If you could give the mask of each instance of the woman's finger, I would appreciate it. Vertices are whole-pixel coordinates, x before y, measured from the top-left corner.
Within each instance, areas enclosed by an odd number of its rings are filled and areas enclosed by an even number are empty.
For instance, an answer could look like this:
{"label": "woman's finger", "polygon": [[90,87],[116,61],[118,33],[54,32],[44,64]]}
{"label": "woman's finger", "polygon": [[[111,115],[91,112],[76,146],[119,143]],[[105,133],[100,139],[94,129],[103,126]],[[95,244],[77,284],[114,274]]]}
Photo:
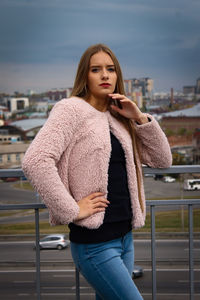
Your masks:
{"label": "woman's finger", "polygon": [[106,198],[100,197],[96,197],[96,198],[92,200],[92,203],[104,202],[105,203],[110,203]]}
{"label": "woman's finger", "polygon": [[105,208],[96,208],[93,212],[93,214],[101,212],[104,212],[105,210]]}
{"label": "woman's finger", "polygon": [[120,99],[125,99],[126,97],[124,95],[118,94],[109,94],[109,96],[113,99],[122,100]]}
{"label": "woman's finger", "polygon": [[103,196],[103,193],[101,192],[96,192],[91,194],[88,196],[89,197],[87,198],[91,200],[96,198],[100,196]]}

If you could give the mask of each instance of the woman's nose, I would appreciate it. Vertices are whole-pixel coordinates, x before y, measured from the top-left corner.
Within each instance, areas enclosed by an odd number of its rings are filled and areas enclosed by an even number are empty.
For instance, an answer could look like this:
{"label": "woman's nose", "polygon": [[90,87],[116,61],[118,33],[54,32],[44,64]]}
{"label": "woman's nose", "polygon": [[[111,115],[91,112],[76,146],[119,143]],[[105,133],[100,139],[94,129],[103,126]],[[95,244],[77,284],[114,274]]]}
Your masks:
{"label": "woman's nose", "polygon": [[109,77],[108,71],[107,70],[103,70],[102,73],[102,79],[108,79]]}

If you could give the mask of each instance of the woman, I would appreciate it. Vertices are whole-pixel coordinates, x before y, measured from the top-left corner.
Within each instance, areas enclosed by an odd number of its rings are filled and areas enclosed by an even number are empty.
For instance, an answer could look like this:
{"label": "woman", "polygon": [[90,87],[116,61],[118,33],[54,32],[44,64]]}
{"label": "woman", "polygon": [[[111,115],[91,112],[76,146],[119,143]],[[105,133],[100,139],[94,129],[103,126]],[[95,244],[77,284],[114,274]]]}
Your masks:
{"label": "woman", "polygon": [[126,300],[143,299],[131,278],[134,264],[134,254],[132,232],[132,228],[144,226],[146,212],[142,176],[141,163],[154,167],[170,167],[172,159],[169,145],[166,137],[153,117],[140,111],[136,104],[125,96],[122,74],[119,63],[111,50],[103,44],[98,44],[87,48],[80,61],[71,97],[60,101],[53,108],[47,121],[34,140],[24,156],[23,167],[24,172],[41,196],[49,211],[51,224],[69,224],[72,255],[76,266],[96,291],[96,299],[113,300],[121,299]]}

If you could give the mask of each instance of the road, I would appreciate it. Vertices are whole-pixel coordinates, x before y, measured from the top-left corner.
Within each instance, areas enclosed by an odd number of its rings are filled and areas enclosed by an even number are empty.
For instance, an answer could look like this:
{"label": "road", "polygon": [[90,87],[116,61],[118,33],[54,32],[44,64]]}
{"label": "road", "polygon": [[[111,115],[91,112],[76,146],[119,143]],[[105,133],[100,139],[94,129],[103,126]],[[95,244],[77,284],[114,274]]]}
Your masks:
{"label": "road", "polygon": [[[180,183],[178,182],[166,183],[160,180],[155,180],[151,177],[144,177],[144,182],[145,194],[147,199],[154,199],[168,197],[175,197],[179,198],[181,197],[181,193],[183,193],[183,196],[190,196],[195,197],[200,196],[200,191],[181,191]],[[1,191],[0,196],[0,202],[1,204],[6,203],[26,203],[37,202],[36,194],[32,191],[22,190],[14,188],[13,187],[14,183],[10,183],[0,182],[0,187]]]}
{"label": "road", "polygon": [[[35,259],[35,252],[33,249],[34,242],[25,242],[0,242],[0,294],[2,300],[27,299],[31,300],[36,299],[35,290],[35,270],[33,266]],[[189,251],[188,250],[188,241],[182,240],[156,240],[156,247],[157,269],[157,300],[184,300],[189,299],[188,262]],[[73,266],[65,262],[71,262],[70,248],[62,251],[54,250],[44,250],[40,252],[41,258],[41,299],[66,299],[70,300],[75,299],[75,275]],[[136,263],[143,267],[144,272],[144,276],[135,281],[145,300],[151,300],[151,249],[150,240],[135,240],[135,255]],[[145,177],[145,192],[147,198],[180,197],[181,193],[179,183],[166,183],[159,181],[155,181],[151,178]],[[11,183],[0,183],[0,204],[7,203],[36,203],[37,199],[34,192],[28,191],[23,191],[13,188]],[[195,300],[200,299],[200,240],[194,242],[194,257],[195,261],[194,268]],[[81,300],[90,300],[94,299],[94,292],[89,286],[85,280],[81,276]],[[10,217],[0,217],[0,223],[14,223],[35,220],[33,215],[23,216],[19,215]],[[199,191],[183,192],[183,196],[188,196],[199,197]],[[48,219],[48,212],[40,213],[40,219]]]}
{"label": "road", "polygon": [[[35,292],[35,269],[27,265],[23,269],[22,262],[33,262],[35,257],[35,252],[33,249],[34,242],[0,242],[1,256],[0,281],[1,285],[0,292],[2,300],[7,299],[11,300],[18,299],[36,299]],[[188,240],[158,240],[156,246],[157,268],[157,300],[168,300],[179,299],[184,300],[189,299],[189,292],[188,253]],[[66,261],[71,261],[70,248],[61,251],[57,250],[44,250],[40,251],[41,259],[41,299],[66,299],[70,300],[75,299],[75,273],[73,265],[66,264]],[[135,240],[135,257],[136,263],[143,267],[144,272],[144,276],[135,280],[135,282],[142,294],[145,300],[151,300],[151,275],[150,252],[150,240]],[[199,299],[200,295],[200,240],[194,240],[194,256],[195,260],[194,267],[195,300]],[[94,299],[94,291],[81,276],[80,284],[81,296],[81,300],[90,300]],[[21,263],[20,268],[15,265],[16,260]],[[13,263],[9,266],[5,266],[5,261]]]}
{"label": "road", "polygon": [[[152,177],[144,177],[144,181],[145,193],[147,199],[155,199],[170,198],[172,197],[176,198],[180,198],[181,193],[180,186],[178,182],[169,183],[165,183],[159,180],[155,181]],[[0,204],[8,204],[31,203],[36,203],[41,201],[35,196],[37,195],[33,191],[29,191],[13,188],[13,183],[6,183],[0,182]],[[34,215],[33,213],[26,216],[21,216],[21,214],[17,214],[16,216],[8,217],[0,217],[0,224],[5,224],[25,222],[30,222],[34,221]],[[182,191],[184,196],[191,196],[195,198],[200,196],[200,191]],[[169,207],[165,206],[166,207],[158,207],[157,210],[169,210],[180,209],[180,206],[173,206]],[[40,220],[48,220],[48,211],[40,213]]]}
{"label": "road", "polygon": [[[75,300],[75,274],[74,269],[51,270],[47,269],[41,271],[41,299],[48,299]],[[27,299],[31,300],[36,299],[35,292],[35,272],[32,270],[17,270],[15,271],[0,271],[1,291],[1,299],[4,300]],[[167,268],[157,270],[157,300],[189,300],[189,286],[187,269]],[[135,280],[135,283],[142,294],[144,300],[148,300],[152,299],[151,292],[151,269],[147,267],[144,271],[144,276]],[[80,284],[81,300],[94,300],[94,291],[81,276],[80,279]],[[194,300],[200,299],[200,287],[199,282],[200,268],[195,273],[195,293]]]}
{"label": "road", "polygon": [[[188,260],[189,250],[188,240],[168,240],[156,240],[156,255],[157,261],[167,262],[171,261],[180,262]],[[33,261],[35,260],[35,251],[33,250],[34,242],[32,241],[27,241],[21,242],[15,241],[11,242],[5,241],[0,241],[0,262],[11,261],[15,262],[18,261],[20,262]],[[136,239],[134,244],[135,246],[135,257],[136,261],[144,264],[151,261],[151,240],[146,240]],[[70,250],[68,247],[67,250],[57,251],[59,250],[44,250],[40,251],[41,260],[42,262],[49,261],[59,261],[63,262],[66,260],[72,260]],[[194,259],[199,259],[200,263],[200,240],[194,240]]]}

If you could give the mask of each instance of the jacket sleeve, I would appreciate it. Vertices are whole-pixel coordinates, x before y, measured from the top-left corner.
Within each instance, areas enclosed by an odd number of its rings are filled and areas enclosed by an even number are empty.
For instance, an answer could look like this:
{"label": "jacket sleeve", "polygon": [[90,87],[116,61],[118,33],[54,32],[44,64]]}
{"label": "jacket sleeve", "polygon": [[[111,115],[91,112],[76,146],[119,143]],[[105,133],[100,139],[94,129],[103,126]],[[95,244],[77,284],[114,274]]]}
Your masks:
{"label": "jacket sleeve", "polygon": [[150,120],[150,122],[140,125],[134,123],[135,127],[136,133],[138,139],[139,149],[141,159],[141,163],[153,168],[169,168],[172,164],[172,156],[170,147],[166,136],[153,116],[146,114]]}
{"label": "jacket sleeve", "polygon": [[66,105],[66,100],[60,100],[53,108],[45,124],[40,130],[26,152],[22,164],[22,168],[29,181],[41,196],[43,201],[48,208],[51,214],[58,223],[63,224],[68,224],[76,218],[79,212],[79,207],[62,182],[58,173],[57,164],[60,159],[62,154],[67,147],[76,129],[77,121],[76,111],[72,105]]}

